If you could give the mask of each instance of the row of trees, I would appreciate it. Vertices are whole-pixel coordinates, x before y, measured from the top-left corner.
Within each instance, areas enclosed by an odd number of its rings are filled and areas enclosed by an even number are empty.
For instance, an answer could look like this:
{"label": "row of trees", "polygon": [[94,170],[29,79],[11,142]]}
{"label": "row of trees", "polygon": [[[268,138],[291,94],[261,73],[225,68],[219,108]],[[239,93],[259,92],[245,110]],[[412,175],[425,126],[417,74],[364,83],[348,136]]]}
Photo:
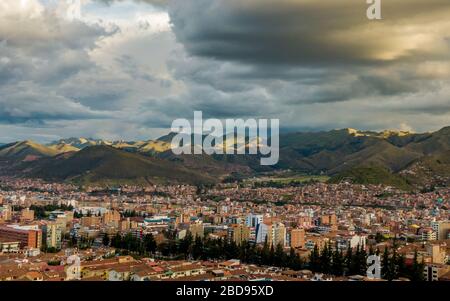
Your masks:
{"label": "row of trees", "polygon": [[[73,206],[69,205],[62,204],[60,205],[52,204],[48,204],[43,206],[35,205],[30,205],[29,209],[34,211],[34,214],[35,218],[40,219],[44,219],[48,217],[47,211],[48,212],[54,211],[56,210],[71,211],[74,209]],[[20,211],[26,208],[26,207],[21,206],[17,205],[13,205],[12,208],[15,211]]]}
{"label": "row of trees", "polygon": [[156,253],[157,244],[152,234],[147,234],[141,239],[132,235],[133,234],[129,233],[124,236],[117,234],[110,240],[106,233],[103,238],[103,243],[106,247],[109,245],[117,249],[125,250],[134,254],[145,256]]}
{"label": "row of trees", "polygon": [[367,271],[367,266],[366,262],[367,258],[367,254],[364,248],[357,247],[355,252],[349,247],[345,253],[336,246],[334,249],[327,243],[324,248],[320,251],[317,245],[315,246],[310,255],[309,260],[309,269],[315,272],[321,272],[326,274],[338,276],[349,275],[366,275]]}
{"label": "row of trees", "polygon": [[274,247],[265,242],[262,248],[246,241],[239,245],[232,241],[225,239],[218,239],[202,238],[198,236],[194,238],[191,234],[187,234],[183,239],[176,239],[172,233],[167,233],[165,241],[157,245],[151,234],[147,234],[141,239],[135,237],[130,234],[123,236],[117,234],[110,240],[106,234],[103,238],[103,244],[111,246],[121,250],[125,250],[133,254],[140,255],[158,254],[163,257],[178,258],[200,260],[220,260],[239,259],[243,262],[261,265],[284,267],[299,270],[306,267],[299,257],[292,248],[288,255],[281,245]]}
{"label": "row of trees", "polygon": [[203,260],[220,260],[239,259],[245,263],[286,268],[295,270],[308,269],[312,271],[336,276],[353,275],[366,275],[369,267],[367,260],[368,256],[373,255],[379,256],[381,265],[381,275],[383,279],[393,280],[403,276],[414,281],[423,281],[424,262],[418,262],[418,255],[416,250],[412,265],[406,265],[404,256],[397,253],[395,243],[391,253],[386,247],[382,255],[379,249],[374,251],[371,247],[368,251],[358,245],[355,250],[349,247],[345,252],[327,243],[320,251],[317,245],[313,249],[307,262],[303,261],[295,251],[291,248],[289,253],[286,253],[282,245],[273,246],[268,244],[267,239],[262,247],[246,241],[239,245],[226,239],[215,239],[194,237],[190,233],[182,239],[176,239],[174,233],[166,233],[166,240],[158,245],[151,234],[147,234],[141,239],[129,234],[122,236],[118,233],[111,240],[106,234],[103,238],[103,244],[138,255],[147,256],[157,254],[163,257]]}
{"label": "row of trees", "polygon": [[423,281],[424,262],[419,263],[417,251],[415,253],[412,265],[407,266],[403,255],[397,253],[395,243],[391,253],[386,246],[383,255],[380,258],[380,251],[378,248],[375,252],[371,247],[367,253],[365,248],[358,246],[355,251],[349,247],[345,253],[336,247],[334,249],[328,244],[320,251],[316,244],[310,255],[309,260],[309,269],[315,272],[321,272],[326,274],[338,276],[349,275],[366,275],[369,267],[372,263],[367,263],[368,256],[374,255],[379,256],[381,267],[381,278],[391,281],[402,277],[406,277],[413,281]]}

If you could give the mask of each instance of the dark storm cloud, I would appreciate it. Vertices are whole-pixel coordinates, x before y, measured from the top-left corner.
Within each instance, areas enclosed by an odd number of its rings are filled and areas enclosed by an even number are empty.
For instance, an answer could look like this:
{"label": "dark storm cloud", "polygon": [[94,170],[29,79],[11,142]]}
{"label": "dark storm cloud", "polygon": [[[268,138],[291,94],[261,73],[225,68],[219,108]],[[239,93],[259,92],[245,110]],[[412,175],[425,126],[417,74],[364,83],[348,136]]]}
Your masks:
{"label": "dark storm cloud", "polygon": [[414,60],[416,56],[425,53],[431,56],[448,58],[448,53],[404,46],[412,32],[402,32],[403,23],[413,20],[415,26],[437,21],[432,18],[445,18],[444,12],[450,13],[450,3],[445,0],[433,0],[425,2],[417,0],[408,1],[396,0],[383,3],[384,20],[380,22],[372,22],[366,19],[367,4],[363,1],[355,0],[344,0],[340,1],[330,0],[315,1],[305,0],[282,0],[278,1],[264,0],[214,0],[172,0],[169,5],[169,11],[176,36],[192,54],[216,59],[238,61],[253,64],[276,64],[314,66],[323,66],[353,64],[376,64],[398,60]]}
{"label": "dark storm cloud", "polygon": [[[205,118],[279,118],[283,128],[314,130],[349,127],[368,129],[398,128],[420,130],[434,130],[448,123],[450,113],[448,108],[450,71],[450,2],[446,0],[397,0],[383,1],[383,21],[369,22],[365,15],[367,6],[364,0],[141,0],[92,0],[105,3],[109,6],[86,5],[87,17],[81,20],[70,20],[47,9],[37,9],[25,15],[16,0],[0,1],[0,132],[21,137],[28,135],[53,137],[84,135],[128,140],[148,138],[152,128],[168,128],[175,118],[193,118],[193,110],[202,110]],[[130,5],[116,5],[112,2],[128,2]],[[37,6],[37,0],[29,0]]]}
{"label": "dark storm cloud", "polygon": [[[301,0],[250,0],[246,1],[230,0],[174,0],[169,2],[169,12],[175,35],[190,55],[181,59],[178,55],[172,64],[175,76],[190,84],[189,96],[182,96],[197,108],[202,108],[218,116],[229,116],[233,110],[236,115],[252,114],[249,108],[253,108],[255,116],[267,115],[278,116],[287,123],[305,127],[360,126],[379,126],[384,121],[387,127],[396,122],[412,123],[413,118],[403,118],[405,113],[418,114],[421,108],[429,108],[422,111],[425,115],[418,117],[416,124],[420,124],[427,114],[436,114],[442,106],[433,94],[442,96],[449,92],[441,89],[450,78],[447,64],[450,58],[450,23],[447,17],[450,12],[450,4],[447,0],[413,1],[395,0],[383,2],[383,20],[375,22],[366,19],[367,3],[357,0],[325,0],[321,1]],[[422,105],[417,104],[418,99],[410,100],[416,94],[423,95]],[[375,102],[380,105],[370,109],[368,102]],[[430,61],[432,66],[421,66]],[[398,117],[386,118],[391,113]]]}

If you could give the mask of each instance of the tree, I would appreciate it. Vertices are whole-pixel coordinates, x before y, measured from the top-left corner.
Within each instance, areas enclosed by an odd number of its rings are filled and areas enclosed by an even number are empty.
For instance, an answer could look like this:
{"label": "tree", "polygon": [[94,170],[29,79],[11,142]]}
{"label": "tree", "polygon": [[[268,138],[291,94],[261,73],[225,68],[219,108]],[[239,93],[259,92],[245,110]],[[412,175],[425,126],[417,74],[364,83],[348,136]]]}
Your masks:
{"label": "tree", "polygon": [[294,270],[300,270],[302,267],[302,262],[299,255],[294,252],[296,251],[292,248],[291,247],[288,259],[289,264],[289,268],[293,269]]}
{"label": "tree", "polygon": [[381,243],[379,242],[385,241],[385,238],[381,233],[377,232],[375,236],[375,239],[376,243]]}
{"label": "tree", "polygon": [[406,268],[405,257],[401,254],[400,253],[397,257],[396,261],[397,271],[397,277],[408,277],[408,269]]}
{"label": "tree", "polygon": [[320,255],[319,262],[320,260],[320,271],[326,274],[331,274],[332,268],[331,270],[332,264],[332,254],[329,246],[327,242],[324,247]]}
{"label": "tree", "polygon": [[275,257],[275,252],[273,244],[271,244],[269,253],[268,264],[269,265],[271,266],[274,265]]}
{"label": "tree", "polygon": [[198,236],[196,236],[195,239],[194,244],[192,248],[192,257],[197,260],[198,259],[200,259],[203,253],[203,243],[202,239]]}
{"label": "tree", "polygon": [[182,255],[183,253],[186,260],[189,257],[191,249],[190,251],[190,249],[193,242],[193,237],[191,233],[190,232],[180,241],[179,246],[179,251]]}
{"label": "tree", "polygon": [[103,237],[102,242],[104,246],[109,246],[110,240],[110,239],[107,233],[105,233]]}
{"label": "tree", "polygon": [[287,262],[286,258],[286,254],[284,251],[282,244],[278,244],[276,247],[274,255],[274,260],[273,265],[278,266],[286,266]]}
{"label": "tree", "polygon": [[146,234],[144,237],[143,244],[145,252],[152,254],[156,252],[157,246],[156,242],[152,234],[150,233],[151,234]]}
{"label": "tree", "polygon": [[345,262],[345,268],[346,274],[351,274],[352,269],[353,265],[353,251],[350,245],[349,245],[347,250],[344,262]]}
{"label": "tree", "polygon": [[358,268],[358,274],[361,275],[366,275],[367,273],[367,253],[364,247],[364,245],[362,245],[359,252],[358,265],[357,270]]}
{"label": "tree", "polygon": [[385,247],[385,249],[382,260],[382,268],[381,272],[382,274],[382,278],[391,281],[397,278],[399,278],[398,277],[397,254],[395,248],[391,257],[389,256],[389,252],[387,247]]}
{"label": "tree", "polygon": [[392,256],[390,260],[389,261],[389,266],[387,280],[391,281],[398,278],[398,272],[397,259],[398,255],[395,248],[396,244],[394,242],[394,247]]}
{"label": "tree", "polygon": [[344,258],[342,253],[343,252],[339,250],[337,244],[336,245],[334,253],[333,251],[332,264],[332,274],[338,276],[342,276],[344,273]]}
{"label": "tree", "polygon": [[309,257],[309,267],[312,271],[316,272],[320,270],[320,255],[318,245],[317,247],[317,243],[314,247],[314,248]]}
{"label": "tree", "polygon": [[424,281],[424,271],[425,265],[423,259],[421,264],[418,261],[418,254],[417,250],[415,250],[413,262],[409,275],[410,280],[413,281]]}
{"label": "tree", "polygon": [[119,249],[123,246],[121,246],[122,242],[122,238],[120,234],[119,233],[115,233],[117,234],[112,238],[110,243],[112,247]]}
{"label": "tree", "polygon": [[268,239],[267,236],[266,236],[263,247],[261,251],[261,264],[264,265],[270,265],[270,248],[268,243]]}
{"label": "tree", "polygon": [[349,271],[351,275],[355,275],[360,274],[360,265],[361,267],[360,258],[361,260],[360,251],[360,246],[358,243],[355,253],[352,254],[351,263],[349,269]]}
{"label": "tree", "polygon": [[224,244],[224,249],[225,255],[227,259],[234,259],[238,258],[239,253],[239,249],[236,243],[233,240],[229,243]]}
{"label": "tree", "polygon": [[381,272],[383,280],[384,279],[389,279],[387,278],[390,274],[389,267],[390,269],[389,260],[389,254],[387,246],[386,246],[384,250],[383,256],[382,259],[382,267]]}

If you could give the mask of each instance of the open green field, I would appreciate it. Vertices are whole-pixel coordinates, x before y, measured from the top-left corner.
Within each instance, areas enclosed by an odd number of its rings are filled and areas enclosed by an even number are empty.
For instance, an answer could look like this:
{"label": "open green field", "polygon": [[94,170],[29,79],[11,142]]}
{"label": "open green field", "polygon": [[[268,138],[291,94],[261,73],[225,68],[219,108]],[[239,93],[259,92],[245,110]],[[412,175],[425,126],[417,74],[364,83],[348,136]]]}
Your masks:
{"label": "open green field", "polygon": [[327,182],[330,177],[323,175],[314,175],[294,174],[288,174],[284,175],[273,175],[263,176],[247,179],[245,181],[246,183],[269,182],[273,182],[282,184],[297,183],[303,183],[312,181],[323,182]]}

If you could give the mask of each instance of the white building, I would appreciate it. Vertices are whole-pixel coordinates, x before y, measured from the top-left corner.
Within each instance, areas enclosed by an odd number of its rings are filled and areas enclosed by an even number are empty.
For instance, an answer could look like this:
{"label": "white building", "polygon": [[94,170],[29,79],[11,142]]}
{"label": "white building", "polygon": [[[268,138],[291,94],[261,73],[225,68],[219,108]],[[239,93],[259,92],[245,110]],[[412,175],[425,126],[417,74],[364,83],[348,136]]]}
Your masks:
{"label": "white building", "polygon": [[248,227],[252,227],[257,228],[259,224],[261,224],[263,221],[263,215],[257,215],[251,214],[246,217],[246,226]]}

